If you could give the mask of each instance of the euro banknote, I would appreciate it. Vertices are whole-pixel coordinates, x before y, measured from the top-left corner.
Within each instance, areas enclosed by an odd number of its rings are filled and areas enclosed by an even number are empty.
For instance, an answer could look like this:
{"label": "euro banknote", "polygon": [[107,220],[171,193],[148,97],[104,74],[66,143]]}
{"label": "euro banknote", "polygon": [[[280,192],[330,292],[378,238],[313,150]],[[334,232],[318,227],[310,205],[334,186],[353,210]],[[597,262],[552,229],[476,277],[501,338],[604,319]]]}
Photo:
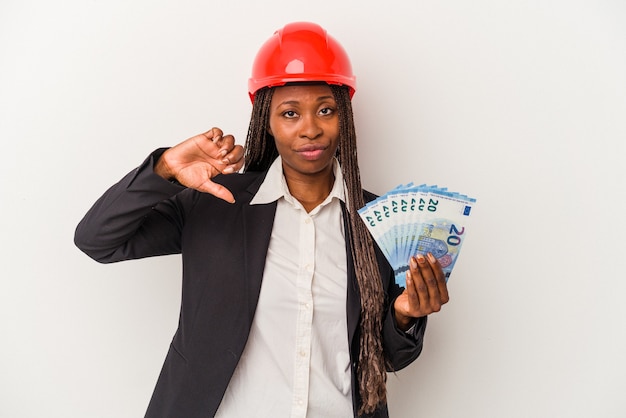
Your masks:
{"label": "euro banknote", "polygon": [[435,185],[417,185],[410,183],[398,186],[364,206],[358,212],[374,239],[394,270],[396,281],[400,286],[405,286],[405,279],[411,256],[430,253],[441,263],[447,282],[451,274],[465,240],[470,216],[476,199],[460,193],[450,191],[446,188]]}

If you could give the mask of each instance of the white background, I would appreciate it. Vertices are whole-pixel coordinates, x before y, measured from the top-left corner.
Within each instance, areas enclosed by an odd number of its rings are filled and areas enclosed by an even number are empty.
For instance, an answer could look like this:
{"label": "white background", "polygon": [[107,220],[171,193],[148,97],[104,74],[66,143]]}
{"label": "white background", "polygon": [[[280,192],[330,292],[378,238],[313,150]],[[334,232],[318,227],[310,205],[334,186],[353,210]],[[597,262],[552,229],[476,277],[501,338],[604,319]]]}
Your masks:
{"label": "white background", "polygon": [[477,197],[472,226],[450,282],[451,302],[431,318],[423,355],[415,364],[389,378],[391,416],[440,418],[626,417],[626,284],[625,263],[626,5],[622,0],[329,1],[307,2],[261,1],[87,0],[0,0],[0,159],[1,198],[0,237],[0,417],[122,418],[143,416],[178,318],[180,279],[178,256],[108,265],[95,264],[72,245],[74,227],[96,198],[155,148],[173,144],[217,125],[243,142],[251,108],[247,95],[247,79],[255,51],[276,29],[293,20],[310,20],[322,24],[349,52],[360,85],[354,98],[363,182],[372,191],[382,194],[399,183],[411,181],[441,184]]}

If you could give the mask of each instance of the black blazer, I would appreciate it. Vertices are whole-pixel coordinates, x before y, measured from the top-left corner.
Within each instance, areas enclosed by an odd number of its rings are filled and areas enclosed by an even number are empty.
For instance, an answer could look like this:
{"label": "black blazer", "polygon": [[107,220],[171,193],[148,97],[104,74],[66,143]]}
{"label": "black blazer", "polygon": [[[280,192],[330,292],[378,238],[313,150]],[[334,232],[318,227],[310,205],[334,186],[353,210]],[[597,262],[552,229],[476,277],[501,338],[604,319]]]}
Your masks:
{"label": "black blazer", "polygon": [[[226,186],[234,195],[236,203],[230,204],[214,197],[167,181],[153,173],[153,164],[164,150],[157,150],[141,165],[108,190],[87,213],[76,229],[75,242],[78,247],[95,260],[104,263],[168,254],[182,254],[183,270],[181,312],[177,331],[174,336],[145,417],[207,418],[214,415],[246,344],[258,300],[268,246],[273,225],[276,203],[257,205],[249,204],[265,177],[266,172],[216,176],[214,180]],[[412,336],[396,328],[391,305],[401,290],[394,282],[391,268],[377,247],[376,252],[387,297],[383,331],[383,344],[390,370],[400,370],[417,358],[421,351],[426,318],[420,320]],[[356,374],[359,350],[358,326],[360,314],[359,292],[347,241],[348,267],[347,317],[352,369],[353,404],[356,411],[360,402]],[[371,417],[388,417],[387,409],[384,405]],[[367,194],[370,201],[375,195]]]}

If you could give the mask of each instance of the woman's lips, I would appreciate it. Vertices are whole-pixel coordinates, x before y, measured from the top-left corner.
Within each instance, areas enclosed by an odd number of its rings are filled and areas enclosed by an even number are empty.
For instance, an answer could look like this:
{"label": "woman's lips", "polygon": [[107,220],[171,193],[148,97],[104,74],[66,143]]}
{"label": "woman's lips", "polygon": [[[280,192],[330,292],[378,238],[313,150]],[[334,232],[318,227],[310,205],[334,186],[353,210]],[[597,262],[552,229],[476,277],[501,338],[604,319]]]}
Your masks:
{"label": "woman's lips", "polygon": [[320,146],[306,146],[299,148],[296,152],[303,158],[307,160],[316,160],[320,158],[325,151],[326,147]]}

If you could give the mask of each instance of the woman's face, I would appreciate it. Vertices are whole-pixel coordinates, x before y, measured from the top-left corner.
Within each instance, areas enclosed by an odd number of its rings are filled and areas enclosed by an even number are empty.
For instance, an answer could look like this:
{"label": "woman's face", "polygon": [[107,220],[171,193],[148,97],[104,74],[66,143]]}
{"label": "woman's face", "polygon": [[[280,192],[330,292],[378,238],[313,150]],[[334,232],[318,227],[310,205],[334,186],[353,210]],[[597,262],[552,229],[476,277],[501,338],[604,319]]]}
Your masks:
{"label": "woman's face", "polygon": [[316,84],[312,85],[289,85],[275,88],[270,107],[269,132],[274,138],[277,149],[283,160],[283,168],[285,176],[294,176],[326,174],[332,171],[332,161],[338,145],[339,127],[339,119],[337,105],[329,86],[325,84]]}

